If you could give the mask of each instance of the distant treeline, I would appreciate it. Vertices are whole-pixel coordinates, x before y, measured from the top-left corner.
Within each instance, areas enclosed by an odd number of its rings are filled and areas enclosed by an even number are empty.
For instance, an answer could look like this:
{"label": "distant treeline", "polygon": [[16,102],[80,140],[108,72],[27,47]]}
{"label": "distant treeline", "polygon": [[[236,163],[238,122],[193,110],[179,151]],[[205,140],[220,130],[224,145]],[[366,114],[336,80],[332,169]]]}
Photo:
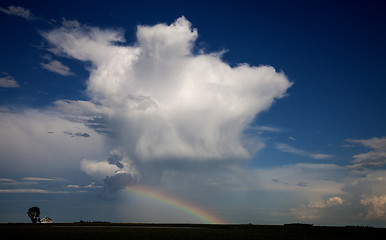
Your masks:
{"label": "distant treeline", "polygon": [[287,224],[284,224],[284,226],[308,226],[312,227],[313,225],[313,224],[299,223],[291,223]]}
{"label": "distant treeline", "polygon": [[76,223],[110,223],[112,222],[106,221],[87,221],[81,220],[78,222],[73,222]]}
{"label": "distant treeline", "polygon": [[375,228],[372,226],[367,226],[353,225],[347,225],[344,227],[349,228]]}
{"label": "distant treeline", "polygon": [[[313,224],[301,223],[291,223],[287,224],[284,224],[284,226],[297,226],[302,227],[300,226],[308,227],[306,226],[310,227],[314,226]],[[368,226],[354,225],[347,225],[344,227],[349,228],[373,228],[372,226]]]}

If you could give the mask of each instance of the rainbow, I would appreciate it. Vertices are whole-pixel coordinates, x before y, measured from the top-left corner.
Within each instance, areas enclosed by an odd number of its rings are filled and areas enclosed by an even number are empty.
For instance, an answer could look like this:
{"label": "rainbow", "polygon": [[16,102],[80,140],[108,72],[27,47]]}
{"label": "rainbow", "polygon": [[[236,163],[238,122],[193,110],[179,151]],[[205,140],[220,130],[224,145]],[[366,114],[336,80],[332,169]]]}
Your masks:
{"label": "rainbow", "polygon": [[203,223],[212,224],[221,224],[225,223],[224,221],[205,210],[201,208],[187,202],[179,199],[171,195],[163,193],[156,189],[148,187],[141,185],[130,186],[124,189],[130,193],[138,195],[142,197],[148,198],[172,207],[176,209],[180,210],[194,217],[199,220]]}

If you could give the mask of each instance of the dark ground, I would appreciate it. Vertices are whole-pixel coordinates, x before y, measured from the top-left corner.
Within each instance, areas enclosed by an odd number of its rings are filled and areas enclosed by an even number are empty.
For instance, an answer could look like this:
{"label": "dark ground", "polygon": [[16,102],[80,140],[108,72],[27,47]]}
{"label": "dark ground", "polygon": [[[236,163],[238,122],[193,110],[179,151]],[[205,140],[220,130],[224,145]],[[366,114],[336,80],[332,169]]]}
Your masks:
{"label": "dark ground", "polygon": [[7,236],[7,239],[26,239],[30,240],[37,239],[90,239],[94,240],[103,239],[127,239],[134,240],[161,239],[170,240],[179,239],[188,240],[193,239],[198,240],[202,239],[215,240],[219,239],[223,240],[240,239],[244,240],[253,239],[297,239],[295,240],[308,239],[314,240],[325,239],[331,240],[338,239],[361,239],[365,240],[372,239],[383,239],[386,235],[386,228],[356,227],[327,227],[300,225],[218,225],[192,224],[126,224],[98,223],[44,224],[10,224],[0,224],[0,231],[2,236]]}

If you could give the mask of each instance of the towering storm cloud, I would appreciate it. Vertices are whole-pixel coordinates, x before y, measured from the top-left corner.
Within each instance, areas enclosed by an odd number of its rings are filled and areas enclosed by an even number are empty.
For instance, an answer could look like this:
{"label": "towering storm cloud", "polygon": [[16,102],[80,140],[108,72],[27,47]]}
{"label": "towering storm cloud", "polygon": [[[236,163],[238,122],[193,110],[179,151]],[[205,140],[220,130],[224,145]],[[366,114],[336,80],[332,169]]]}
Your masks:
{"label": "towering storm cloud", "polygon": [[[184,161],[193,162],[248,159],[258,147],[258,143],[253,147],[243,134],[245,127],[253,120],[254,116],[270,107],[275,99],[282,98],[291,84],[283,73],[276,72],[274,68],[269,66],[251,66],[245,63],[232,67],[221,59],[221,54],[193,53],[195,41],[198,37],[198,32],[185,17],[180,17],[171,25],[161,24],[150,26],[137,26],[137,42],[126,45],[123,31],[104,29],[82,25],[76,21],[64,20],[61,27],[42,34],[52,46],[49,50],[56,55],[68,57],[91,63],[87,89],[90,101],[78,101],[60,100],[55,102],[55,109],[72,115],[87,117],[86,125],[98,132],[108,136],[113,148],[120,149],[119,159],[110,156],[103,164],[93,164],[92,160],[83,160],[82,169],[86,172],[104,172],[98,166],[105,168],[106,172],[117,168],[116,174],[132,174],[140,175],[135,166],[143,163],[169,161]],[[107,168],[106,164],[114,165]]]}

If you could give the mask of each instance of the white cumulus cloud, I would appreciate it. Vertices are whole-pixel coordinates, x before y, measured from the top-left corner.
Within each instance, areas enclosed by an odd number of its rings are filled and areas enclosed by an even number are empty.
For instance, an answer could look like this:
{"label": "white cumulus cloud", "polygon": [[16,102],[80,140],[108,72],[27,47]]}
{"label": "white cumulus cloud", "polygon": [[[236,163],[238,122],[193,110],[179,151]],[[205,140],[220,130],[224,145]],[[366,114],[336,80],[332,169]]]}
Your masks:
{"label": "white cumulus cloud", "polygon": [[336,211],[336,207],[338,207],[344,203],[344,201],[341,197],[335,196],[333,197],[328,198],[330,199],[324,200],[312,201],[306,205],[303,205],[297,208],[294,208],[290,209],[291,214],[292,214],[297,218],[304,221],[315,221],[317,222],[321,220],[319,219],[323,219],[323,215],[325,211],[331,211],[332,208],[335,212]]}
{"label": "white cumulus cloud", "polygon": [[103,161],[99,161],[83,159],[81,163],[81,169],[88,174],[93,177],[100,180],[104,179],[106,176],[110,176],[116,174],[114,173],[120,169],[116,166],[108,163],[109,162]]}
{"label": "white cumulus cloud", "polygon": [[361,203],[365,206],[367,210],[366,219],[369,220],[377,220],[386,221],[386,195],[381,195],[383,196],[365,196],[361,201]]}
{"label": "white cumulus cloud", "polygon": [[[243,63],[234,68],[221,60],[221,56],[212,54],[193,54],[192,50],[198,35],[197,29],[192,29],[191,23],[183,16],[170,25],[162,24],[151,26],[137,26],[137,43],[124,45],[123,31],[86,26],[74,21],[64,20],[62,27],[42,34],[58,53],[83,61],[92,62],[87,90],[90,100],[86,112],[93,108],[107,121],[103,122],[109,130],[112,142],[125,151],[129,159],[145,162],[159,160],[198,160],[202,161],[226,159],[245,159],[250,157],[253,152],[242,133],[243,129],[251,122],[254,116],[270,107],[275,99],[282,98],[291,84],[285,75],[269,66],[251,66]],[[61,104],[61,111],[72,112],[68,109],[81,109],[80,102],[74,101]]]}

